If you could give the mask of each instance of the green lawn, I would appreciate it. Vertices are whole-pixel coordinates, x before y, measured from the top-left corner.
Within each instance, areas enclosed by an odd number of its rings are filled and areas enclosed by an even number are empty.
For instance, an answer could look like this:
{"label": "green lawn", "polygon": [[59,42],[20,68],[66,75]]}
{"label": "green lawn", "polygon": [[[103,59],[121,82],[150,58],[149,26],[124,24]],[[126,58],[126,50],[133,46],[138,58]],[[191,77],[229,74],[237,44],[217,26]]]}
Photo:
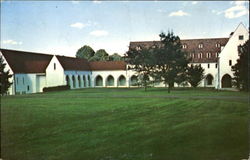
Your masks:
{"label": "green lawn", "polygon": [[166,89],[158,88],[151,88],[146,92],[142,89],[133,88],[135,89],[86,89],[40,94],[24,95],[1,97],[1,144],[2,156],[4,160],[50,160],[54,159],[63,160],[154,160],[240,160],[244,158],[248,158],[249,149],[248,142],[248,129],[249,123],[248,118],[248,94],[246,93],[223,91],[218,91],[206,89],[195,89],[176,90],[169,94]]}

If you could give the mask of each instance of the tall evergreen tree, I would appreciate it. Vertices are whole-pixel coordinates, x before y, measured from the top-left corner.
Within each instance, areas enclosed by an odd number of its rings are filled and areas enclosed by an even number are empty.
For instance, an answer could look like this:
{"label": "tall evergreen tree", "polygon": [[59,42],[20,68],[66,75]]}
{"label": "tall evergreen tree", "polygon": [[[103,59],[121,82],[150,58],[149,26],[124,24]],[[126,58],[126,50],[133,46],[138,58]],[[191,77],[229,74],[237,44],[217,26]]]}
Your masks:
{"label": "tall evergreen tree", "polygon": [[197,87],[200,83],[203,78],[204,80],[204,69],[200,66],[202,65],[193,65],[193,64],[187,68],[187,80],[191,85],[193,87]]}
{"label": "tall evergreen tree", "polygon": [[182,47],[179,36],[175,36],[173,32],[168,32],[168,34],[162,33],[160,35],[161,45],[155,47],[155,51],[157,59],[157,63],[158,73],[163,80],[166,85],[168,85],[168,92],[170,92],[170,90],[174,85],[175,82],[179,82],[181,78],[178,76],[182,76],[185,72],[187,65],[189,61],[186,57],[186,53],[182,51]]}
{"label": "tall evergreen tree", "polygon": [[13,77],[12,76],[11,74],[10,76],[9,69],[7,72],[5,69],[6,64],[5,64],[3,59],[1,55],[0,57],[0,85],[1,95],[2,95],[6,94],[8,90],[12,83],[9,80],[9,78]]}
{"label": "tall evergreen tree", "polygon": [[237,87],[238,88],[245,91],[249,91],[250,89],[250,71],[250,67],[249,44],[249,40],[245,42],[245,44],[239,46],[238,49],[239,54],[239,58],[234,66],[232,66],[232,71],[234,72],[234,76],[233,81],[234,83]]}

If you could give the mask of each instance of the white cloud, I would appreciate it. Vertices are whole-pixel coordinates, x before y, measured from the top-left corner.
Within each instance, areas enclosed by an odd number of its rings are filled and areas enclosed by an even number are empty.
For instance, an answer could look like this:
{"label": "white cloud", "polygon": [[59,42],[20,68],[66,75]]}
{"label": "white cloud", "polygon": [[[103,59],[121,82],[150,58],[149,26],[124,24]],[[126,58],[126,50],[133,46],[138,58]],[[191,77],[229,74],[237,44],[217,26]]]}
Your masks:
{"label": "white cloud", "polygon": [[74,23],[70,25],[71,27],[81,29],[85,27],[91,25],[87,23],[88,24],[84,24],[80,22],[75,22],[77,23]]}
{"label": "white cloud", "polygon": [[249,10],[244,6],[244,1],[238,1],[234,2],[235,6],[232,7],[227,9],[224,11],[225,15],[225,17],[230,19],[235,18],[236,18],[249,14]]}
{"label": "white cloud", "polygon": [[103,30],[96,30],[91,32],[88,34],[98,37],[103,36],[107,36],[109,33],[107,31]]}
{"label": "white cloud", "polygon": [[21,41],[19,42],[12,40],[3,40],[2,42],[3,44],[16,45],[22,45],[22,42]]}
{"label": "white cloud", "polygon": [[193,6],[194,5],[198,3],[198,1],[192,1]]}
{"label": "white cloud", "polygon": [[190,15],[186,12],[181,11],[183,10],[178,10],[180,11],[172,12],[169,14],[169,17],[176,16],[185,16]]}
{"label": "white cloud", "polygon": [[101,1],[97,0],[93,0],[93,3],[98,4],[103,3]]}
{"label": "white cloud", "polygon": [[91,26],[95,26],[99,24],[96,22],[88,21],[85,23],[77,22],[70,25],[70,27],[81,29],[85,27]]}

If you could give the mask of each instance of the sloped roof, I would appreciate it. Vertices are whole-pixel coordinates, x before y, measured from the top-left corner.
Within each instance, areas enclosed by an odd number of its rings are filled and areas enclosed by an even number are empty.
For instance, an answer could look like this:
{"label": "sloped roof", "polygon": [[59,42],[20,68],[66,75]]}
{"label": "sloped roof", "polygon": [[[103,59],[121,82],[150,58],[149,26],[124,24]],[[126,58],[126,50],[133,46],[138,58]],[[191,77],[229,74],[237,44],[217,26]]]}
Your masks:
{"label": "sloped roof", "polygon": [[126,70],[126,63],[123,61],[95,61],[93,62],[89,62],[91,69],[91,70],[95,71],[106,70]]}
{"label": "sloped roof", "polygon": [[86,71],[90,71],[91,69],[89,63],[86,59],[80,58],[69,57],[63,56],[57,56],[59,55],[56,56],[60,63],[64,69],[65,70],[71,70]]}
{"label": "sloped roof", "polygon": [[[205,63],[212,62],[216,62],[217,60],[216,53],[220,53],[221,49],[220,47],[216,47],[216,44],[220,44],[220,46],[225,46],[227,43],[229,39],[230,38],[209,38],[205,39],[187,39],[181,40],[182,45],[186,44],[187,48],[184,48],[182,49],[188,53],[193,53],[195,54],[202,53],[203,57],[202,55],[203,58],[198,58],[197,55],[192,60],[192,62],[196,63],[200,63],[207,62]],[[130,46],[129,47],[130,49],[139,46],[143,47],[148,48],[154,45],[160,45],[161,43],[161,41],[140,41],[136,42],[130,42]],[[207,53],[211,53],[211,57],[209,58],[205,58]],[[203,47],[201,48],[197,47],[200,45],[198,44],[203,44]]]}
{"label": "sloped roof", "polygon": [[37,53],[23,51],[19,51],[6,49],[0,49],[1,52],[6,60],[10,66],[10,67],[14,73],[45,73],[47,67],[49,63],[53,56],[54,55],[52,55]]}

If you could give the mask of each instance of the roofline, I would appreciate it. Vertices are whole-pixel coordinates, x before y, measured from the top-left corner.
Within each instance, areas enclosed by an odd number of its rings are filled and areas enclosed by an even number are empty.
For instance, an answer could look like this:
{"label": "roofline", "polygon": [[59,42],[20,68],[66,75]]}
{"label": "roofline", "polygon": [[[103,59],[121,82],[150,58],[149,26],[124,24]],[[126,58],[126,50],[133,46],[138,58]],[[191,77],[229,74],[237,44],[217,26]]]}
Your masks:
{"label": "roofline", "polygon": [[4,50],[12,51],[21,52],[27,53],[34,54],[44,55],[53,56],[53,54],[43,53],[34,52],[28,51],[18,50],[10,49],[0,48],[1,51]]}
{"label": "roofline", "polygon": [[[201,38],[187,39],[180,39],[181,41],[184,40],[205,40],[218,39],[229,39],[229,37],[224,37],[220,38],[216,37],[218,38]],[[154,41],[130,41],[130,43],[137,43],[144,42],[142,43],[149,42],[160,42],[160,40],[156,40]]]}

